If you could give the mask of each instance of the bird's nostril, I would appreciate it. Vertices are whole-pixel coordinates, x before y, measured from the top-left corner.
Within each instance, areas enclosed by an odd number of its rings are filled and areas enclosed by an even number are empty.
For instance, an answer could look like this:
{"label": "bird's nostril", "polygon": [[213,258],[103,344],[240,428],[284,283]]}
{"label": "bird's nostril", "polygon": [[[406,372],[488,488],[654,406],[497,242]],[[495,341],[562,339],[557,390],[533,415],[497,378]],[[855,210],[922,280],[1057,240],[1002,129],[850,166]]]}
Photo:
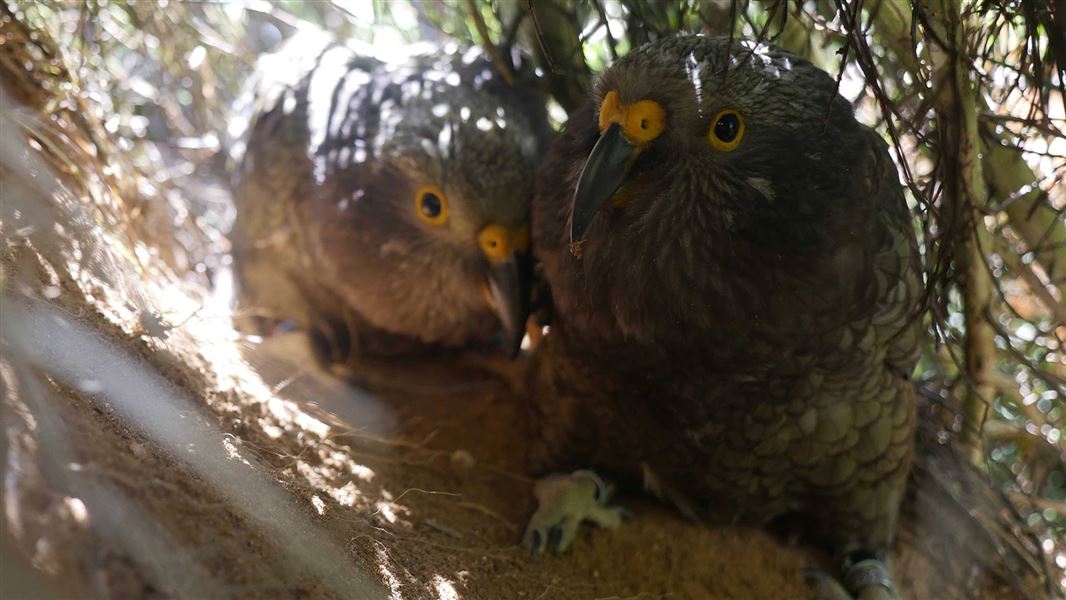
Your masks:
{"label": "bird's nostril", "polygon": [[494,224],[484,227],[479,233],[477,237],[477,242],[481,250],[492,260],[504,260],[515,249],[514,242],[512,241],[510,232],[502,226]]}

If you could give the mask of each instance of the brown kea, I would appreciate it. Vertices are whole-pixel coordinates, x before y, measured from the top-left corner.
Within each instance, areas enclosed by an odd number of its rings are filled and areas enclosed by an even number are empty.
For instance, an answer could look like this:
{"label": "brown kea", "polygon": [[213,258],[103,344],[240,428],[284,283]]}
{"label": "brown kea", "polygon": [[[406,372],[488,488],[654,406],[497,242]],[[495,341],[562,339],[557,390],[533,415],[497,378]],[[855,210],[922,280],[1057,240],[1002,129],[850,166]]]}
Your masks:
{"label": "brown kea", "polygon": [[[551,330],[537,358],[531,393],[541,447],[534,458],[542,470],[593,468],[624,484],[641,484],[700,521],[767,524],[786,516],[803,515],[807,534],[841,559],[845,584],[856,596],[895,594],[884,556],[893,540],[913,451],[916,398],[911,380],[921,337],[921,264],[908,210],[887,146],[874,131],[858,123],[829,75],[801,58],[763,43],[681,35],[651,43],[619,59],[597,80],[589,104],[575,113],[539,168],[533,206],[533,245],[555,305]],[[544,480],[537,489],[540,506],[525,535],[534,552],[566,549],[583,519],[614,526],[619,514],[603,505],[605,490],[599,476],[585,470]]]}
{"label": "brown kea", "polygon": [[234,138],[236,220],[231,234],[240,308],[252,330],[269,331],[276,323],[288,321],[310,332],[318,357],[328,364],[361,364],[366,360],[481,346],[490,349],[501,331],[508,351],[517,353],[528,311],[528,216],[536,164],[547,145],[549,131],[542,96],[536,92],[528,69],[519,69],[511,86],[478,48],[441,50],[380,60],[353,42],[340,43],[321,31],[298,35],[277,52],[262,59],[233,122]]}

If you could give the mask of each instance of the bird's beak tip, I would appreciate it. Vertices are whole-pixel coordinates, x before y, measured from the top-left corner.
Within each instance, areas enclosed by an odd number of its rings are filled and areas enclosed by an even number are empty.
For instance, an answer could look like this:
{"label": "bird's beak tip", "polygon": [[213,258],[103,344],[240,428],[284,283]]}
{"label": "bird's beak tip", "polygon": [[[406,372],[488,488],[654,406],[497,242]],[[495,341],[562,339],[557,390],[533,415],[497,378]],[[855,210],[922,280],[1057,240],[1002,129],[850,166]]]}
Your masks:
{"label": "bird's beak tip", "polygon": [[609,126],[600,137],[586,161],[581,173],[575,190],[572,204],[570,238],[571,245],[580,243],[593,219],[603,205],[621,186],[628,174],[630,165],[638,150],[623,134],[621,126],[616,123]]}
{"label": "bird's beak tip", "polygon": [[530,261],[527,254],[514,252],[507,259],[491,263],[488,279],[490,293],[493,307],[500,321],[505,351],[512,360],[519,355],[525,332],[525,327],[530,311],[530,294],[532,274]]}

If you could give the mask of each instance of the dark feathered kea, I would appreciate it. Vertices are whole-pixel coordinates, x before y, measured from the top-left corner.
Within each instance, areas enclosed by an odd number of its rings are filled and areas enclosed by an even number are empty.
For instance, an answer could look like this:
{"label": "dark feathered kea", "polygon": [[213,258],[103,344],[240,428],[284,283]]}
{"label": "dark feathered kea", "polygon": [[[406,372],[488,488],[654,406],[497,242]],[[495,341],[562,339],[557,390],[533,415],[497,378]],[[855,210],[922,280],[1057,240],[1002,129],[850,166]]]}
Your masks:
{"label": "dark feathered kea", "polygon": [[[885,142],[874,131],[858,123],[828,74],[796,56],[763,43],[684,35],[655,42],[618,59],[597,81],[588,105],[574,114],[539,169],[533,207],[533,244],[555,304],[551,331],[541,349],[532,392],[542,449],[535,459],[544,470],[592,467],[624,483],[642,484],[698,520],[765,524],[793,513],[805,517],[809,534],[846,561],[847,583],[854,589],[892,587],[880,560],[893,540],[913,448],[916,398],[909,378],[916,363],[922,327],[918,314],[922,291],[919,254],[903,192]],[[581,518],[606,519],[585,509],[559,510],[559,502],[586,507],[596,479],[583,472],[570,478],[574,491],[540,490],[542,503],[526,534],[535,551],[565,548]]]}
{"label": "dark feathered kea", "polygon": [[235,148],[237,214],[232,236],[241,313],[272,323],[289,320],[313,332],[328,361],[345,362],[363,356],[389,356],[426,349],[486,344],[502,327],[508,348],[515,351],[524,329],[528,300],[528,213],[534,172],[548,135],[543,99],[521,81],[511,87],[479,50],[440,50],[385,62],[321,34],[304,34],[261,62],[232,129],[243,131]]}

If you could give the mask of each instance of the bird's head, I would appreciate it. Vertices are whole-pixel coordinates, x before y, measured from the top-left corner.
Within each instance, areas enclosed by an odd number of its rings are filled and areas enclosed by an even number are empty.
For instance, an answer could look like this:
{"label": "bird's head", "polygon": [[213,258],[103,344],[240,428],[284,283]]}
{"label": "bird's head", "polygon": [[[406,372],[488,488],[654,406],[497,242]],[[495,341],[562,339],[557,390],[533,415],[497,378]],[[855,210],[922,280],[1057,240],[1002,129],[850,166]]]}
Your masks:
{"label": "bird's head", "polygon": [[858,168],[865,160],[869,132],[854,120],[851,106],[836,93],[834,79],[805,60],[769,46],[724,38],[681,36],[650,43],[618,60],[598,79],[593,92],[591,118],[571,128],[561,145],[576,155],[566,174],[572,191],[565,230],[577,266],[592,301],[608,305],[627,334],[655,337],[654,322],[675,330],[681,322],[718,328],[723,317],[752,320],[771,316],[773,298],[802,288],[805,278],[814,288],[835,269],[858,268],[858,262],[836,256],[864,226],[854,211],[864,203],[856,197]]}
{"label": "bird's head", "polygon": [[547,125],[537,94],[505,84],[487,59],[458,55],[431,58],[382,75],[358,89],[347,118],[336,122],[336,134],[319,153],[343,156],[348,162],[335,174],[332,188],[343,194],[331,194],[323,209],[331,212],[321,238],[359,248],[344,259],[337,282],[352,305],[377,327],[448,345],[464,344],[490,335],[494,313],[511,354],[518,352],[529,308],[529,206],[536,163],[546,145]]}
{"label": "bird's head", "polygon": [[586,162],[574,195],[571,242],[581,242],[594,217],[604,205],[624,206],[636,201],[653,202],[658,198],[680,206],[687,197],[738,226],[768,219],[790,219],[835,203],[831,188],[849,162],[836,160],[859,133],[850,105],[836,93],[834,81],[824,72],[803,59],[771,47],[741,40],[685,35],[648,45],[624,57],[602,75],[594,92],[599,137]]}

